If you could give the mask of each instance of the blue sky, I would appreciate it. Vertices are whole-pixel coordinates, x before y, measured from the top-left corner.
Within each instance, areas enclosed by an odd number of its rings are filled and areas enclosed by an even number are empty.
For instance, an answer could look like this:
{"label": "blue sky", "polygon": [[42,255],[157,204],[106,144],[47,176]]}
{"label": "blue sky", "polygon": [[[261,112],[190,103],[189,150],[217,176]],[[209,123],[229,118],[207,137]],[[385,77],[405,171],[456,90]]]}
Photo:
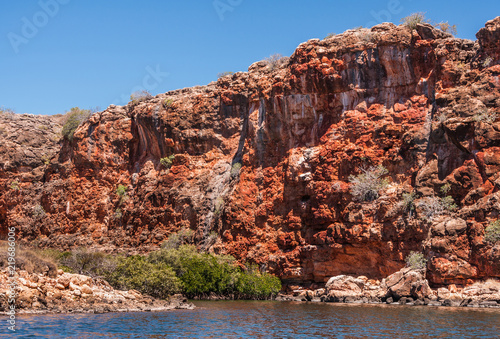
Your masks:
{"label": "blue sky", "polygon": [[475,40],[475,33],[489,20],[500,14],[500,0],[491,0],[472,3],[468,1],[404,0],[365,1],[223,0],[140,1],[122,0],[111,1],[101,0],[0,0],[0,107],[11,108],[20,113],[45,114],[63,113],[72,107],[105,109],[109,104],[125,104],[132,91],[143,89],[150,91],[153,95],[179,88],[206,84],[217,79],[217,73],[227,71],[246,71],[249,65],[274,53],[290,55],[300,43],[312,38],[324,38],[329,32],[338,33],[357,26],[369,27],[379,22],[388,21],[399,23],[400,18],[421,10],[434,21],[447,21],[458,26],[458,37]]}

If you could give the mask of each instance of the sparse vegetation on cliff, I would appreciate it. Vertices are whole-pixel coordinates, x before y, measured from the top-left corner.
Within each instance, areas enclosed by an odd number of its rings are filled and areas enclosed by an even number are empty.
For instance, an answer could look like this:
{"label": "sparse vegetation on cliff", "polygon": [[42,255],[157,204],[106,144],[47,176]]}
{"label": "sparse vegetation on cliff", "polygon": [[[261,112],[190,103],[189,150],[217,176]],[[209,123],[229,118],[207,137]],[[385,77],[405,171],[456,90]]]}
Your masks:
{"label": "sparse vegetation on cliff", "polygon": [[239,162],[237,162],[232,165],[230,173],[231,177],[234,178],[238,177],[239,174],[242,167],[242,164]]}
{"label": "sparse vegetation on cliff", "polygon": [[494,244],[498,242],[500,242],[500,220],[495,220],[497,221],[493,222],[486,228],[485,233],[485,240],[489,243]]}
{"label": "sparse vegetation on cliff", "polygon": [[80,124],[90,117],[93,111],[89,110],[81,109],[77,107],[73,107],[70,111],[66,113],[63,119],[64,123],[63,122],[62,135],[68,140],[72,141],[74,133]]}
{"label": "sparse vegetation on cliff", "polygon": [[442,215],[447,212],[452,211],[456,208],[456,204],[451,196],[448,196],[441,198],[433,196],[434,197],[428,197],[424,198],[420,201],[419,205],[422,209],[423,217],[424,219],[429,220],[436,216]]}
{"label": "sparse vegetation on cliff", "polygon": [[401,206],[404,212],[407,213],[409,218],[413,217],[413,213],[414,213],[416,207],[414,202],[416,198],[416,193],[413,191],[409,193],[403,193],[402,197]]}
{"label": "sparse vegetation on cliff", "polygon": [[444,32],[454,35],[457,33],[457,29],[456,25],[451,25],[447,22],[432,23],[431,19],[427,19],[424,12],[418,12],[410,14],[409,16],[406,16],[399,21],[411,29],[416,29],[418,24],[426,24],[424,23],[430,24]]}
{"label": "sparse vegetation on cliff", "polygon": [[174,158],[175,160],[175,155],[171,155],[167,157],[165,157],[160,159],[160,164],[166,168],[166,169],[170,169],[173,163]]}
{"label": "sparse vegetation on cliff", "polygon": [[166,109],[170,108],[173,104],[174,101],[171,99],[165,99],[162,103],[163,107]]}
{"label": "sparse vegetation on cliff", "polygon": [[384,166],[381,165],[377,166],[373,166],[367,169],[362,168],[361,171],[363,172],[356,176],[352,175],[348,177],[351,184],[351,193],[355,199],[362,201],[373,201],[379,197],[379,191],[386,188],[388,186],[389,182],[387,178],[383,178],[388,172]]}
{"label": "sparse vegetation on cliff", "polygon": [[450,25],[447,21],[445,22],[441,22],[434,25],[437,28],[443,31],[444,32],[449,33],[453,35],[456,35],[457,33],[457,26],[455,25]]}
{"label": "sparse vegetation on cliff", "polygon": [[130,97],[131,102],[134,104],[138,103],[145,100],[149,99],[153,97],[149,92],[145,90],[140,90],[142,91],[137,91],[131,94]]}
{"label": "sparse vegetation on cliff", "polygon": [[38,219],[42,218],[44,217],[46,213],[44,209],[41,205],[38,204],[34,206],[32,210],[32,214],[33,218]]}
{"label": "sparse vegetation on cliff", "polygon": [[20,186],[19,181],[15,180],[13,181],[12,181],[10,185],[10,189],[15,190],[13,191],[18,191],[20,190]]}
{"label": "sparse vegetation on cliff", "polygon": [[482,67],[486,68],[490,66],[493,60],[492,58],[488,56],[489,57],[486,57],[482,64]]}
{"label": "sparse vegetation on cliff", "polygon": [[8,108],[6,108],[2,106],[1,108],[0,106],[0,114],[7,113],[14,113],[16,112],[12,109]]}
{"label": "sparse vegetation on cliff", "polygon": [[268,69],[272,71],[279,68],[282,65],[288,60],[288,57],[284,57],[284,56],[278,53],[279,54],[274,54],[266,58],[265,61],[267,63],[268,67]]}
{"label": "sparse vegetation on cliff", "polygon": [[419,204],[422,210],[423,216],[422,214],[423,219],[429,220],[436,216],[442,215],[453,211],[458,208],[453,198],[449,193],[452,187],[448,184],[444,184],[440,190],[443,197],[431,196],[433,197],[426,197],[421,200]]}
{"label": "sparse vegetation on cliff", "polygon": [[430,20],[425,17],[425,13],[423,12],[415,12],[417,13],[413,13],[408,16],[401,19],[400,22],[412,29],[416,29],[417,25],[420,24],[426,23],[430,23]]}
{"label": "sparse vegetation on cliff", "polygon": [[475,122],[481,122],[491,124],[495,122],[497,118],[497,114],[494,112],[490,110],[486,109],[484,109],[475,114],[473,118]]}
{"label": "sparse vegetation on cliff", "polygon": [[231,75],[235,74],[233,73],[235,72],[228,71],[226,72],[224,72],[218,73],[217,77],[220,78]]}
{"label": "sparse vegetation on cliff", "polygon": [[171,234],[166,241],[164,241],[161,245],[162,249],[167,249],[179,248],[181,245],[193,243],[192,242],[194,236],[194,232],[190,229],[184,228],[179,231],[179,232]]}
{"label": "sparse vegetation on cliff", "polygon": [[119,204],[123,203],[127,198],[127,187],[121,184],[117,186],[116,193],[120,199]]}
{"label": "sparse vegetation on cliff", "polygon": [[422,253],[413,251],[406,257],[405,261],[408,268],[409,267],[413,269],[422,269],[426,267],[426,265],[427,261]]}

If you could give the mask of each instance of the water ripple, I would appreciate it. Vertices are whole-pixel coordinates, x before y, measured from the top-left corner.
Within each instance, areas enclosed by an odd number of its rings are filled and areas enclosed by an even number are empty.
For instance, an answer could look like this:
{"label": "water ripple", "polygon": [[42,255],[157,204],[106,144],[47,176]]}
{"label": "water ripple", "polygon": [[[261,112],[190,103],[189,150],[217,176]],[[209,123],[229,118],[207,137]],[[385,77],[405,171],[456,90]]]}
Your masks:
{"label": "water ripple", "polygon": [[[488,309],[447,308],[355,305],[314,303],[236,301],[222,301],[218,302],[195,302],[198,307],[194,310],[179,310],[164,312],[156,312],[92,314],[36,315],[18,316],[16,338],[219,338],[223,337],[228,338],[498,338],[500,331],[500,310]],[[0,338],[12,338],[11,334],[4,325],[0,330]],[[6,317],[0,317],[0,321],[6,322]]]}

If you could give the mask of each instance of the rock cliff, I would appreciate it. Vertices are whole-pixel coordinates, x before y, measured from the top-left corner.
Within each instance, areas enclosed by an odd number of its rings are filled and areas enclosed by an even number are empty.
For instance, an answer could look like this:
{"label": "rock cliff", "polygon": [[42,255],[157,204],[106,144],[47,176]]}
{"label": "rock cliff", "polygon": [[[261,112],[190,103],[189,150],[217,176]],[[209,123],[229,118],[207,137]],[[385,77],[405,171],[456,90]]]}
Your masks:
{"label": "rock cliff", "polygon": [[[498,16],[478,32],[476,41],[457,39],[428,25],[420,25],[414,30],[385,22],[370,29],[355,29],[323,40],[313,39],[299,45],[293,55],[275,64],[263,61],[252,64],[247,71],[224,77],[207,85],[173,91],[95,113],[77,129],[71,142],[57,136],[62,126],[51,117],[0,114],[0,237],[7,235],[7,226],[15,226],[19,239],[30,244],[65,249],[82,246],[114,252],[146,252],[158,247],[171,233],[187,227],[195,231],[197,245],[234,256],[243,262],[254,262],[281,277],[286,284],[325,284],[331,276],[345,274],[380,279],[400,270],[409,251],[422,251],[427,259],[427,276],[431,285],[466,284],[479,279],[500,276],[500,246],[484,241],[485,227],[500,216],[500,20]],[[361,202],[351,195],[349,177],[373,165],[383,165],[388,171],[389,186],[373,201]],[[444,185],[458,208],[437,217],[425,218],[426,203],[439,196]],[[406,213],[399,202],[411,191],[415,194],[412,213]],[[162,165],[161,158],[172,156],[172,167]],[[117,194],[118,185],[126,186],[126,194]]]}

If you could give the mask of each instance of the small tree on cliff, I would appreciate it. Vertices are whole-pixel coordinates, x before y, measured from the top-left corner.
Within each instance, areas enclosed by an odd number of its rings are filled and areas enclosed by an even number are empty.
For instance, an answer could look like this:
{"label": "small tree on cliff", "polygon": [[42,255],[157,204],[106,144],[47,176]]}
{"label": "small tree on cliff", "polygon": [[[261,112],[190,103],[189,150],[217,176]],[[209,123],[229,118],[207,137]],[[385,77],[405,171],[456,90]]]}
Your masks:
{"label": "small tree on cliff", "polygon": [[80,124],[86,120],[91,116],[92,112],[91,110],[81,109],[77,107],[73,107],[70,111],[65,114],[64,118],[64,122],[62,131],[62,135],[69,140],[72,141],[74,133]]}
{"label": "small tree on cliff", "polygon": [[425,13],[423,12],[415,12],[417,13],[413,13],[408,16],[401,19],[400,22],[404,25],[412,29],[416,29],[417,25],[420,24],[426,23],[430,23],[430,20],[425,18]]}
{"label": "small tree on cliff", "polygon": [[413,251],[405,258],[406,266],[411,268],[414,269],[422,269],[426,267],[427,261],[422,253]]}
{"label": "small tree on cliff", "polygon": [[388,179],[382,177],[389,173],[384,166],[381,165],[377,166],[373,166],[367,169],[361,169],[362,173],[356,176],[352,175],[348,177],[351,184],[351,193],[355,199],[362,201],[373,201],[379,197],[379,191],[386,188],[388,185]]}

